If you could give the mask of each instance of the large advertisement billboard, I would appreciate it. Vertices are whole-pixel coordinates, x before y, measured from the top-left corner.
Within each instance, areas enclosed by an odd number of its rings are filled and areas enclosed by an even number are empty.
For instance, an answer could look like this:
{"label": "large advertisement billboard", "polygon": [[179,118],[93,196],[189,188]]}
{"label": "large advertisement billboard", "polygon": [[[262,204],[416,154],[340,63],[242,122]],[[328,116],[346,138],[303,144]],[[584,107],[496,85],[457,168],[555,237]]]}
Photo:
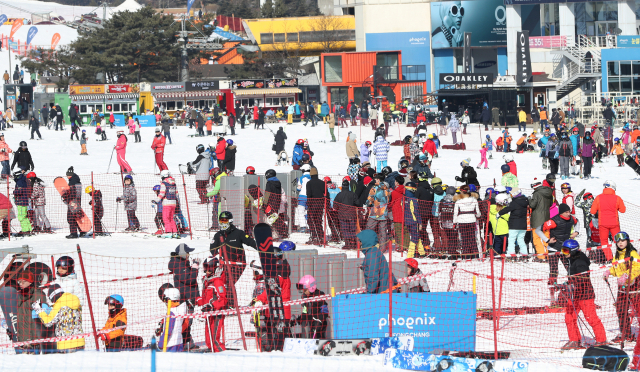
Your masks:
{"label": "large advertisement billboard", "polygon": [[506,9],[502,0],[483,0],[481,1],[452,1],[431,3],[432,49],[456,47],[464,47],[464,32],[472,32],[471,47],[506,46],[507,42]]}

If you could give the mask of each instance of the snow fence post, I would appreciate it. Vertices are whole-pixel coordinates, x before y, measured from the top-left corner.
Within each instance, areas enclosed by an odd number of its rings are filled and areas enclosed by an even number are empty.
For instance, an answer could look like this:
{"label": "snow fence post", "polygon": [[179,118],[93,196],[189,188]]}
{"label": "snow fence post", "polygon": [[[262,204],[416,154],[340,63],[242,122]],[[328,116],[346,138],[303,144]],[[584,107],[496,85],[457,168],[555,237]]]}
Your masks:
{"label": "snow fence post", "polygon": [[[230,286],[234,297],[234,303],[233,305],[236,310],[237,315],[243,344],[245,351],[247,350],[247,346],[245,337],[245,333],[243,329],[242,321],[240,311],[238,305],[238,299],[236,290],[233,282]],[[224,247],[234,248],[226,244],[220,248],[220,252],[221,252],[225,268],[224,270],[230,275],[229,267]]]}
{"label": "snow fence post", "polygon": [[188,201],[186,186],[184,175],[185,174],[181,174],[183,182],[183,186],[185,194],[185,203],[187,211],[189,226],[189,230],[190,238],[192,241],[192,225],[191,221],[190,216]]}
{"label": "snow fence post", "polygon": [[493,314],[492,318],[493,322],[494,344],[494,359],[496,360],[498,359],[497,344],[497,339],[496,318],[495,295],[495,288],[494,265],[494,250],[490,248],[491,277],[492,299],[492,310]]}
{"label": "snow fence post", "polygon": [[388,243],[389,261],[389,281],[388,285],[389,297],[389,317],[388,321],[389,327],[389,333],[388,337],[393,337],[392,330],[393,319],[392,314],[392,298],[393,286],[392,253],[393,251],[391,242],[389,239]]}
{"label": "snow fence post", "polygon": [[156,337],[154,336],[152,336],[151,343],[151,372],[156,372]]}
{"label": "snow fence post", "polygon": [[[500,284],[499,288],[498,305],[498,310],[497,314],[496,314],[498,318],[496,322],[497,322],[497,326],[499,329],[500,323],[499,319],[500,315],[501,307],[502,293],[504,278],[504,270],[505,262],[507,258],[508,255],[502,255],[503,259],[502,258],[501,269]],[[507,239],[505,236],[503,246],[506,247]]]}
{"label": "snow fence post", "polygon": [[93,236],[94,241],[96,236],[95,225],[95,196],[94,198],[95,192],[93,170],[91,173],[91,185],[92,191],[91,195],[92,201],[92,220]]}
{"label": "snow fence post", "polygon": [[54,258],[52,254],[51,256],[51,260],[52,266],[50,266],[54,269],[52,271],[53,279],[56,280],[56,274],[55,276],[56,270],[56,265],[55,267]]}
{"label": "snow fence post", "polygon": [[327,194],[327,183],[325,180],[324,185],[324,190],[323,205],[324,233],[324,240],[323,244],[326,249],[327,241],[326,237],[327,235],[327,215],[328,211],[327,204],[327,198],[326,200]]}
{"label": "snow fence post", "polygon": [[[8,231],[7,233],[8,237],[8,241],[11,241],[11,213],[13,209],[13,208],[12,204],[10,208],[8,211],[8,216],[7,214],[8,222]],[[7,182],[7,196],[9,199],[10,191],[10,184],[9,177],[7,174],[6,178]],[[9,54],[10,56],[10,52],[9,50]]]}
{"label": "snow fence post", "polygon": [[100,351],[94,316],[92,308],[92,305],[88,288],[88,284],[84,265],[80,247],[77,243],[77,251],[79,258],[82,273],[83,277],[85,290],[86,292],[92,326],[96,347],[96,351]]}

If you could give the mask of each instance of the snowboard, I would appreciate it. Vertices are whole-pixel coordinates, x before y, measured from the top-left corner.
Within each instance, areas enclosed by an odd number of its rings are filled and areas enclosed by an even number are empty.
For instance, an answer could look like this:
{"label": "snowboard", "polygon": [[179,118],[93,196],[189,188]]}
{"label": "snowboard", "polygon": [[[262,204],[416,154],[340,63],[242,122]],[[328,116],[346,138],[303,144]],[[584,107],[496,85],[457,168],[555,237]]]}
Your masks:
{"label": "snowboard", "polygon": [[488,360],[456,357],[430,354],[404,350],[390,349],[385,351],[384,360],[384,364],[395,368],[419,371],[449,371],[468,372],[483,371],[506,372],[528,372],[528,363],[510,360]]}
{"label": "snowboard", "polygon": [[18,342],[16,330],[17,322],[18,298],[18,293],[16,289],[12,287],[4,286],[0,291],[0,306],[2,310],[3,316],[6,323],[8,330],[13,334],[12,341],[14,342]]}
{"label": "snowboard", "polygon": [[412,351],[414,346],[414,340],[413,336],[392,336],[394,337],[374,338],[371,339],[371,355],[376,355],[383,354],[386,350],[391,348],[395,349]]}
{"label": "snowboard", "polygon": [[272,233],[271,227],[265,223],[259,223],[254,228],[254,235],[259,253],[259,257],[264,276],[265,286],[267,292],[269,312],[271,321],[271,325],[267,330],[267,334],[274,351],[275,350],[283,351],[285,335],[290,333],[285,317],[281,289],[277,277],[277,259],[274,252]]}
{"label": "snowboard", "polygon": [[626,156],[625,161],[626,164],[633,169],[636,173],[640,175],[640,166],[632,157],[628,156]]}
{"label": "snowboard", "polygon": [[[69,203],[65,203],[73,213],[78,213],[78,217],[76,219],[80,231],[85,232],[85,233],[91,230],[92,226],[92,222],[91,221],[82,209],[78,202],[73,201]],[[53,182],[55,187],[58,191],[62,197],[70,188],[67,181],[62,177],[56,177]]]}
{"label": "snowboard", "polygon": [[371,355],[372,343],[370,339],[345,339],[341,340],[335,339],[308,339],[286,338],[284,344],[283,352],[301,355],[341,356],[352,355]]}

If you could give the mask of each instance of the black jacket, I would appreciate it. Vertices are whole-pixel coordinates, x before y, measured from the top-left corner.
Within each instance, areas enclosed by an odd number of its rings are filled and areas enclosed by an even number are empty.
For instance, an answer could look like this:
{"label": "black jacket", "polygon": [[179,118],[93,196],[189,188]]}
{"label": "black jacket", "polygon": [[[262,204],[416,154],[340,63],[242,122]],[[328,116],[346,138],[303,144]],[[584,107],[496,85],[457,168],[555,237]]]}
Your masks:
{"label": "black jacket", "polygon": [[41,115],[43,119],[46,119],[48,117],[49,113],[49,109],[47,107],[43,107],[40,112],[41,112]]}
{"label": "black jacket", "polygon": [[235,167],[236,154],[237,150],[237,149],[235,145],[231,145],[226,148],[224,161],[222,165],[223,168],[229,171],[234,171]]}
{"label": "black jacket", "polygon": [[569,268],[568,275],[569,273],[568,281],[572,286],[573,296],[575,300],[588,300],[595,299],[595,293],[591,282],[589,269],[590,261],[588,257],[580,250],[573,251],[569,258]]}
{"label": "black jacket", "polygon": [[69,109],[68,114],[70,118],[74,118],[77,117],[77,112],[74,105],[70,105]]}
{"label": "black jacket", "polygon": [[34,166],[31,155],[28,149],[24,150],[20,147],[14,154],[14,159],[12,163],[11,168],[13,170],[15,166],[22,167],[20,166],[26,167],[28,171],[34,170]]}
{"label": "black jacket", "polygon": [[573,226],[577,226],[577,219],[572,216],[567,220],[563,219],[560,215],[557,215],[545,223],[545,227],[551,222],[555,223],[555,227],[547,230],[549,230],[549,238],[554,238],[556,239],[555,243],[549,243],[548,247],[549,251],[560,251],[564,242],[569,239],[570,239]]}
{"label": "black jacket", "polygon": [[32,120],[29,121],[29,128],[31,128],[34,130],[38,130],[40,125],[39,120],[33,116],[32,115]]}
{"label": "black jacket", "polygon": [[94,190],[92,194],[93,195],[90,195],[91,198],[88,205],[92,206],[93,212],[96,216],[102,217],[104,213],[104,210],[102,200],[102,195],[100,190]]}
{"label": "black jacket", "polygon": [[[266,199],[266,203],[263,204],[263,210],[269,214],[274,213],[278,213],[279,209],[280,209],[282,189],[281,182],[277,178],[273,177],[273,178],[267,180],[267,183],[265,187],[265,194],[264,199]],[[267,207],[271,208],[267,211]]]}
{"label": "black jacket", "polygon": [[508,224],[510,230],[527,230],[527,219],[528,199],[525,195],[521,195],[514,198],[509,205],[498,212],[498,216],[500,217],[508,213],[510,213]]}
{"label": "black jacket", "polygon": [[279,129],[275,135],[275,142],[273,147],[273,151],[277,154],[284,150],[285,146],[285,141],[287,138],[287,136],[282,129]]}
{"label": "black jacket", "polygon": [[312,175],[311,180],[307,182],[306,187],[307,194],[307,198],[310,199],[329,198],[329,194],[326,190],[326,186],[325,182],[319,179],[318,175]]}
{"label": "black jacket", "polygon": [[559,115],[558,111],[554,111],[552,114],[551,121],[554,126],[556,126],[560,124],[561,118],[560,113]]}
{"label": "black jacket", "polygon": [[[246,256],[244,251],[243,244],[256,248],[256,242],[247,234],[232,224],[227,230],[218,231],[210,244],[210,251],[213,256],[220,254],[220,258],[225,258],[231,262],[239,262],[246,263]],[[219,250],[218,247],[222,247]]]}
{"label": "black jacket", "polygon": [[56,116],[59,116],[61,120],[62,118],[63,120],[64,116],[62,110],[62,109],[59,104],[58,106],[57,104],[56,109]]}
{"label": "black jacket", "polygon": [[181,300],[192,300],[192,303],[195,303],[195,299],[199,296],[198,283],[197,284],[198,269],[192,268],[187,260],[178,256],[172,256],[168,265],[168,269],[174,276],[174,287],[180,290]]}
{"label": "black jacket", "polygon": [[355,221],[356,215],[356,203],[357,201],[355,193],[351,191],[347,188],[343,187],[342,191],[336,195],[333,204],[334,209],[336,209],[338,213],[338,218],[341,220],[350,220]]}
{"label": "black jacket", "polygon": [[55,119],[57,115],[57,112],[55,106],[51,106],[51,109],[49,109],[48,114],[50,119]]}
{"label": "black jacket", "polygon": [[491,119],[491,114],[488,108],[486,107],[484,108],[483,109],[481,115],[481,119],[483,123],[488,123]]}
{"label": "black jacket", "polygon": [[477,174],[473,167],[471,166],[465,166],[462,170],[461,175],[460,177],[456,177],[456,180],[463,182],[468,185],[473,184],[477,186],[481,186],[477,178]]}
{"label": "black jacket", "polygon": [[429,183],[428,181],[419,181],[417,187],[416,192],[414,196],[420,201],[433,202],[434,199],[433,194],[434,193],[433,189]]}

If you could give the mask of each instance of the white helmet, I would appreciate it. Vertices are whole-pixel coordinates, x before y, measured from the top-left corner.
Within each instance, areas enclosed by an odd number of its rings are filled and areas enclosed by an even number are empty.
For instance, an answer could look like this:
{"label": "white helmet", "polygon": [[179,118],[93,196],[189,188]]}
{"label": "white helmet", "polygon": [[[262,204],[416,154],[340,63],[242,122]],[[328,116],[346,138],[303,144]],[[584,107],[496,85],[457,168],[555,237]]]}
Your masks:
{"label": "white helmet", "polygon": [[505,186],[498,186],[495,188],[495,192],[499,194],[507,193],[507,190]]}
{"label": "white helmet", "polygon": [[307,163],[308,164],[303,164],[300,168],[301,171],[306,172],[310,172],[311,166]]}
{"label": "white helmet", "polygon": [[514,160],[513,155],[509,154],[505,155],[504,154],[503,158],[505,162],[506,163],[510,162]]}
{"label": "white helmet", "polygon": [[604,182],[603,187],[606,188],[611,188],[615,191],[616,190],[616,186],[615,182],[608,180]]}
{"label": "white helmet", "polygon": [[161,170],[160,176],[161,174],[161,178],[166,178],[171,176],[170,172],[168,171],[170,170],[163,170],[162,172]]}
{"label": "white helmet", "polygon": [[209,146],[210,149],[215,149],[217,145],[217,142],[210,142],[208,146]]}
{"label": "white helmet", "polygon": [[510,199],[508,194],[500,193],[502,194],[498,194],[495,199],[496,203],[496,204],[504,206],[508,205],[510,201],[509,199]]}
{"label": "white helmet", "polygon": [[180,299],[180,292],[178,288],[166,288],[164,292],[164,297],[169,300],[174,301],[179,301]]}

